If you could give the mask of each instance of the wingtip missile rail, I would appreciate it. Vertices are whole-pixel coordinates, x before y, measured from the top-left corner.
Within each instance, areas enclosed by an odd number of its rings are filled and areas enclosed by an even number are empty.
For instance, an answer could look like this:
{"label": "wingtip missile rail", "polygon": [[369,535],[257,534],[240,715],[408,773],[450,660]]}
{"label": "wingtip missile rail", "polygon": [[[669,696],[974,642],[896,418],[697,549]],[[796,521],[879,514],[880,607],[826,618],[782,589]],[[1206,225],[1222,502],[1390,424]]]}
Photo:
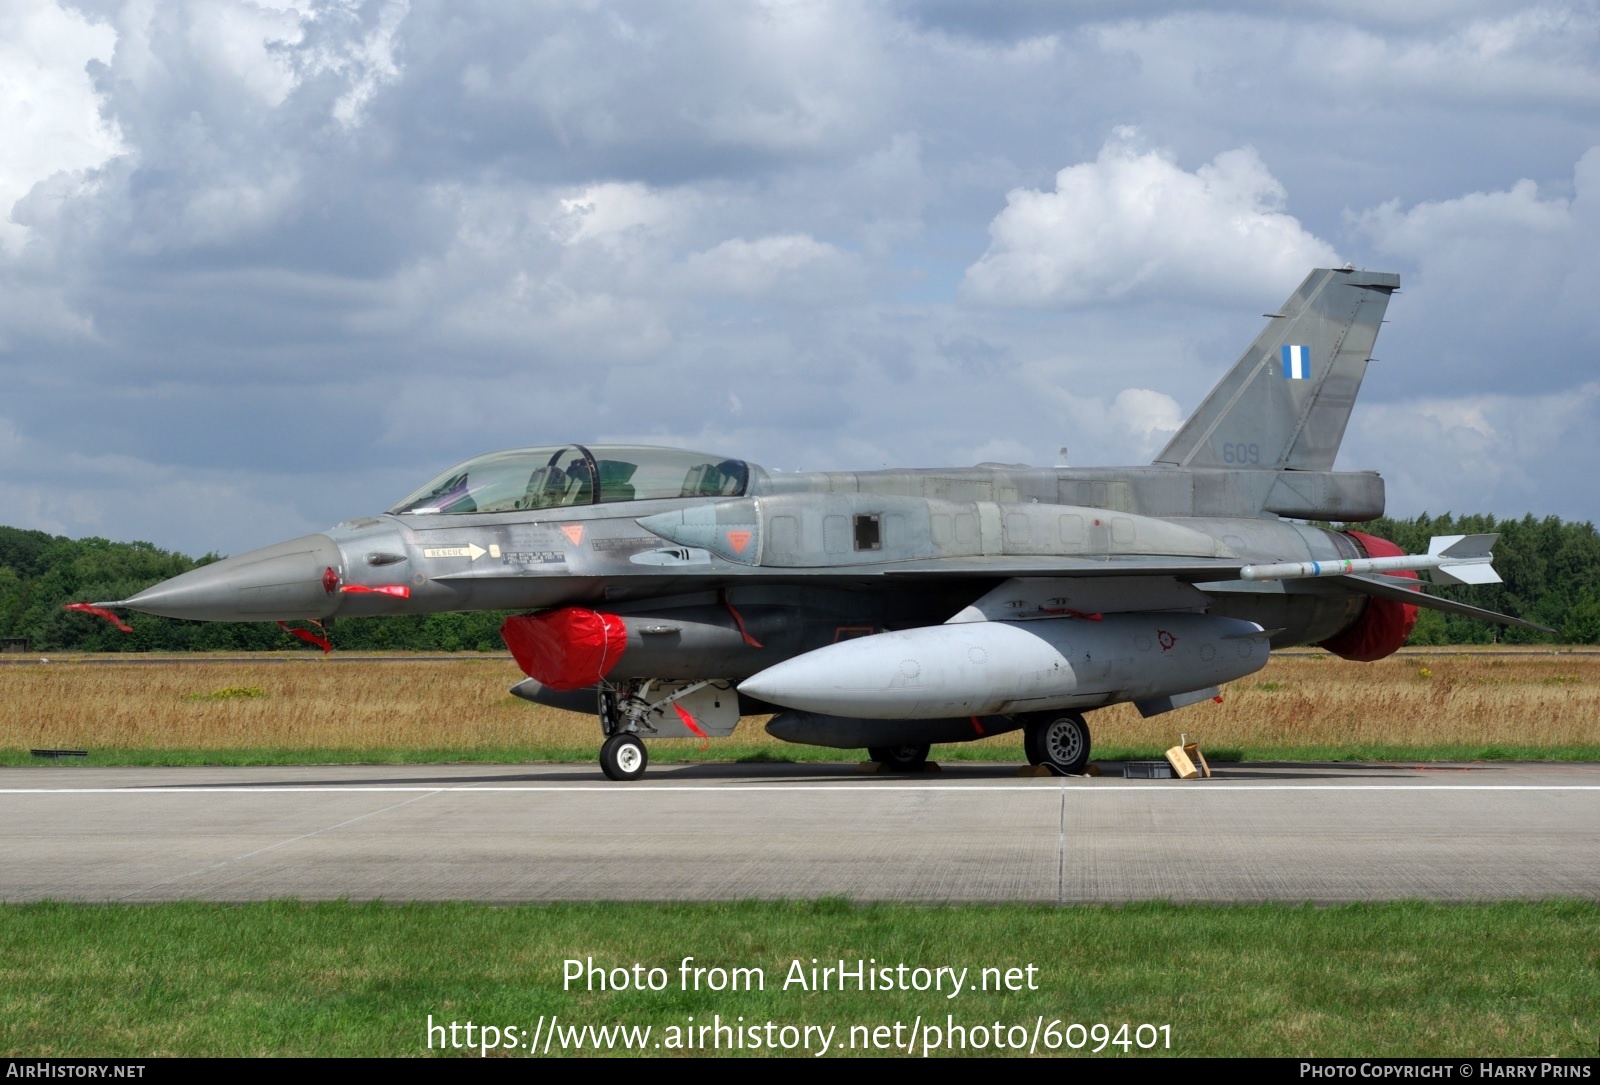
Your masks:
{"label": "wingtip missile rail", "polygon": [[1429,554],[1322,561],[1290,562],[1246,565],[1239,570],[1239,579],[1247,581],[1283,580],[1406,572],[1429,571],[1435,582],[1449,584],[1481,584],[1500,583],[1501,579],[1491,566],[1493,545],[1499,534],[1437,536],[1430,540]]}

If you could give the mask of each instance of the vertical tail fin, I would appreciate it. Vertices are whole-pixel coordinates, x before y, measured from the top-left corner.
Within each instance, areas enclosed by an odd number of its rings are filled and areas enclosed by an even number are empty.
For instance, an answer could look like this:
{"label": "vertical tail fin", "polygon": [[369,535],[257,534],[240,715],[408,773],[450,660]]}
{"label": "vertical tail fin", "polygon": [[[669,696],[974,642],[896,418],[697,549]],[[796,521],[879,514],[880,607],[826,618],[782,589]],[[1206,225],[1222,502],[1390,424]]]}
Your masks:
{"label": "vertical tail fin", "polygon": [[1312,272],[1158,456],[1155,463],[1189,467],[1216,467],[1331,471],[1390,296],[1400,286],[1397,274],[1320,268]]}

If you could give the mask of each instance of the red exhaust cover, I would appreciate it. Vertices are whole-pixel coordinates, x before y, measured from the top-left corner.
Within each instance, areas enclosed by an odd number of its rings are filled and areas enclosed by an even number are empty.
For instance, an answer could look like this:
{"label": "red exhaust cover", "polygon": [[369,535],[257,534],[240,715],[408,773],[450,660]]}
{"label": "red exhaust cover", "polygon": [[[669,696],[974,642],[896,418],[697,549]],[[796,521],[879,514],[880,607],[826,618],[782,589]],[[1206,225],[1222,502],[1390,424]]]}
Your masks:
{"label": "red exhaust cover", "polygon": [[551,611],[510,617],[501,625],[501,635],[523,672],[550,689],[561,691],[581,689],[596,684],[615,667],[626,647],[627,631],[623,618],[583,608],[569,607]]}
{"label": "red exhaust cover", "polygon": [[[1344,659],[1355,661],[1374,661],[1390,655],[1403,645],[1416,623],[1419,612],[1418,606],[1370,596],[1357,620],[1341,632],[1318,645]],[[1347,530],[1346,535],[1355,540],[1368,557],[1404,556],[1404,550],[1384,538]],[[1415,571],[1402,571],[1390,575],[1419,579]]]}

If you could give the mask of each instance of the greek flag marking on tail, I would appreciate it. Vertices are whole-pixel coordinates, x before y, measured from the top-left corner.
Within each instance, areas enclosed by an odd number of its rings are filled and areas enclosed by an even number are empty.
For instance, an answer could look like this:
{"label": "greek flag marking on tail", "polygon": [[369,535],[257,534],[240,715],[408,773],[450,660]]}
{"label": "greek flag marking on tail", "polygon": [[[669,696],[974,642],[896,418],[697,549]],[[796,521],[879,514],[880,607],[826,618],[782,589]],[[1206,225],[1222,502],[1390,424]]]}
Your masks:
{"label": "greek flag marking on tail", "polygon": [[1310,354],[1309,347],[1305,345],[1286,345],[1281,346],[1281,352],[1284,377],[1288,379],[1308,379],[1310,375]]}

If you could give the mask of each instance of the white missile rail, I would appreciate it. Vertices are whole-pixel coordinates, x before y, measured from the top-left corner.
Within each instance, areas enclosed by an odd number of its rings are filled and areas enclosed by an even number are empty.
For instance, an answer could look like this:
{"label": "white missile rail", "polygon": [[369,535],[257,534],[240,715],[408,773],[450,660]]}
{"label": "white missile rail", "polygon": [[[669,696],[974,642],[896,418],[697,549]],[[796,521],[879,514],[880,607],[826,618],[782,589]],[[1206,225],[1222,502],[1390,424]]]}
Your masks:
{"label": "white missile rail", "polygon": [[1472,585],[1500,583],[1501,579],[1491,566],[1491,549],[1499,534],[1436,536],[1431,539],[1428,554],[1329,561],[1289,562],[1243,566],[1238,578],[1248,581],[1282,580],[1369,574],[1383,574],[1401,571],[1427,571],[1434,583],[1450,585]]}

